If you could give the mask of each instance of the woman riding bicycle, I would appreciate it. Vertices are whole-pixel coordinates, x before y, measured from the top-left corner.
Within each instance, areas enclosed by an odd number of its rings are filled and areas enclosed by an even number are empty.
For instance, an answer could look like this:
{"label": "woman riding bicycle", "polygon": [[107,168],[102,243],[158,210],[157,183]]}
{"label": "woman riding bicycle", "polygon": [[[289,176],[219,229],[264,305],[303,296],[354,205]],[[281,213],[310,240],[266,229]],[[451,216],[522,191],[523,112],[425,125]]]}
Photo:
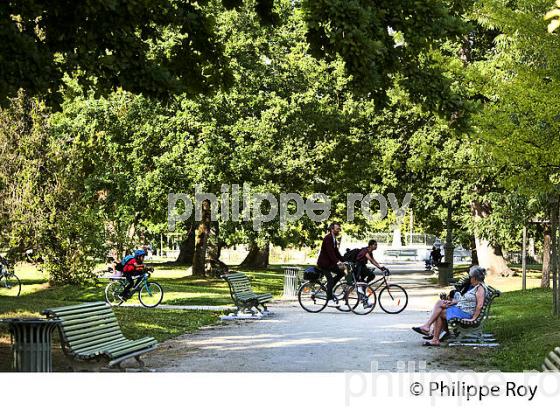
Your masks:
{"label": "woman riding bicycle", "polygon": [[[145,266],[143,263],[146,255],[146,251],[142,249],[139,249],[134,252],[134,257],[126,262],[123,267],[123,273],[127,280],[127,284],[124,289],[120,296],[124,299],[127,299],[131,296],[129,291],[139,283],[141,279],[140,275],[144,272]],[[138,279],[136,283],[135,283],[134,279],[135,275]]]}

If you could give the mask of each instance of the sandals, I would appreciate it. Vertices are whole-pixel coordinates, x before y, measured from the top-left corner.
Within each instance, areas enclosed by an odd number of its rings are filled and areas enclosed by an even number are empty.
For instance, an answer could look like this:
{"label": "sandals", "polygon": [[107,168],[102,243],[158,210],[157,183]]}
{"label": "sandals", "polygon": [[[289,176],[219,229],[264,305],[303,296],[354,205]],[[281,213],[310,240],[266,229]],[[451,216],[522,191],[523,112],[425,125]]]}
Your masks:
{"label": "sandals", "polygon": [[429,341],[427,341],[423,343],[422,346],[433,347],[440,347],[440,344],[434,344]]}
{"label": "sandals", "polygon": [[419,327],[412,327],[412,330],[424,336],[428,336],[429,334],[429,332],[424,330]]}
{"label": "sandals", "polygon": [[[446,331],[445,331],[440,334],[440,339],[439,337],[440,342],[446,341],[451,335],[451,333]],[[427,340],[431,340],[433,339],[433,335],[425,335],[427,336],[423,336],[423,339]]]}

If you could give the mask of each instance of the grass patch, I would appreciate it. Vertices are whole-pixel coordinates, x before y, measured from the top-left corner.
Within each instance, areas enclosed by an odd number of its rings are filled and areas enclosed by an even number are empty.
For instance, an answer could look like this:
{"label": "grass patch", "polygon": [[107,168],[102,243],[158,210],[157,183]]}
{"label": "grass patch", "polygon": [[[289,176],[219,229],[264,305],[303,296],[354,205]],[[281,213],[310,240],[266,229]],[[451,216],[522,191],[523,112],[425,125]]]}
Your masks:
{"label": "grass patch", "polygon": [[488,352],[489,366],[503,371],[520,372],[524,370],[540,370],[545,357],[553,348],[560,345],[560,319],[552,316],[552,290],[537,288],[523,291],[506,292],[493,302],[491,313],[492,317],[487,321],[487,329],[495,334],[501,346]]}

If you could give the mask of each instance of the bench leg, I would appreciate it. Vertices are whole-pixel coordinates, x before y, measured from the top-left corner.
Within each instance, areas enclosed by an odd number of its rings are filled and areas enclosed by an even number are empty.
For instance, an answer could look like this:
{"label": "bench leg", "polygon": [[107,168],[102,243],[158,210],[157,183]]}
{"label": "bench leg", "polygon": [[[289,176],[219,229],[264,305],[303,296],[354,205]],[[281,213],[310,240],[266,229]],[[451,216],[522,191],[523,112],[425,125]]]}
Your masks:
{"label": "bench leg", "polygon": [[265,303],[261,304],[261,305],[263,308],[262,315],[264,316],[268,316],[273,315],[273,312],[269,311]]}
{"label": "bench leg", "polygon": [[137,362],[138,363],[140,368],[144,369],[145,367],[145,362],[142,360],[141,360],[140,356],[136,356],[134,357]]}
{"label": "bench leg", "polygon": [[448,346],[452,347],[455,346],[468,346],[491,347],[496,347],[500,345],[497,343],[495,337],[490,333],[484,333],[482,328],[478,328],[470,331],[469,330],[459,329],[459,332],[455,339],[449,342]]}

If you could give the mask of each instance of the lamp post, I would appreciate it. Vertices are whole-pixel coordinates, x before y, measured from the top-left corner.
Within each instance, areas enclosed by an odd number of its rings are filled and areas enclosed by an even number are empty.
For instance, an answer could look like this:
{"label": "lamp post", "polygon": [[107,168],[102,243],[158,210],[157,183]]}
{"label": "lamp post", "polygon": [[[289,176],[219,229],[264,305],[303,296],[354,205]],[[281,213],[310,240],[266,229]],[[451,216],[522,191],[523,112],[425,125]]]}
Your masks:
{"label": "lamp post", "polygon": [[526,290],[527,269],[526,268],[526,251],[527,233],[527,229],[525,225],[523,228],[523,232],[522,257],[522,290]]}

